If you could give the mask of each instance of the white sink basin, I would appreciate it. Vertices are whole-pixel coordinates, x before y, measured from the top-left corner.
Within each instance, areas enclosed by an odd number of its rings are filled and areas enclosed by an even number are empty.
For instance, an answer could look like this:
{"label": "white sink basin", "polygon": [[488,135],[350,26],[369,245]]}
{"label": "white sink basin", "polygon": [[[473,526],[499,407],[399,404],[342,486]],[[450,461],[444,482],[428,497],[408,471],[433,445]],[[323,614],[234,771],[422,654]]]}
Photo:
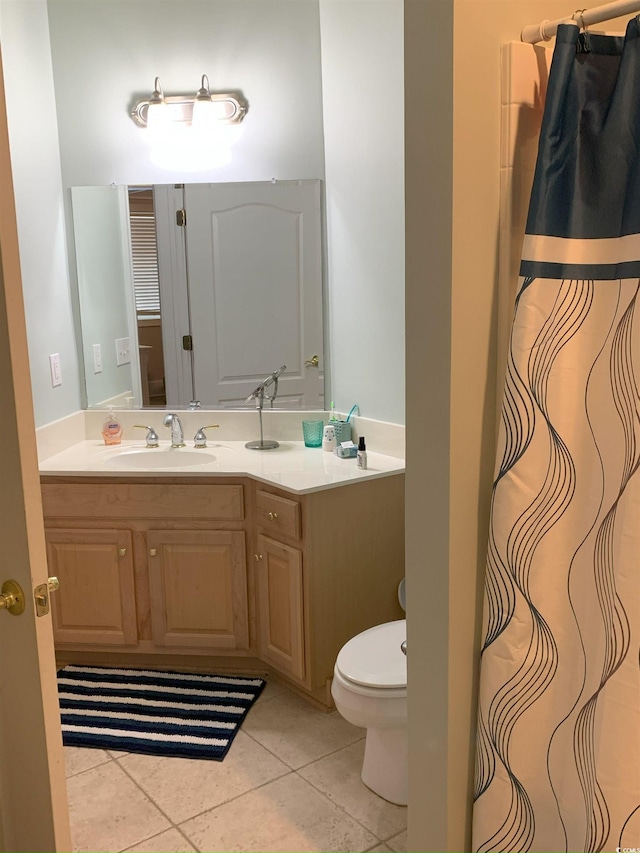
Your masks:
{"label": "white sink basin", "polygon": [[143,449],[123,450],[105,460],[104,464],[109,467],[118,468],[152,469],[181,468],[203,466],[211,464],[216,458],[212,453],[206,450],[192,450],[181,448],[145,448]]}

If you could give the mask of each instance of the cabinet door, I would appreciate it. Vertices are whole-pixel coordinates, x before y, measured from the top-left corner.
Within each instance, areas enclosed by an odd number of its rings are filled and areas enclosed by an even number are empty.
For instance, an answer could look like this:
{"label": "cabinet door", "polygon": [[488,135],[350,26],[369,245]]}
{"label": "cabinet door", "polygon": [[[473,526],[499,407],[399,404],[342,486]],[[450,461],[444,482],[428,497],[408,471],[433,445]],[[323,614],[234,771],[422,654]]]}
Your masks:
{"label": "cabinet door", "polygon": [[147,532],[152,631],[153,640],[157,645],[219,649],[247,649],[249,645],[245,540],[243,531],[188,531],[151,531]]}
{"label": "cabinet door", "polygon": [[131,535],[127,530],[58,529],[46,531],[49,574],[58,577],[61,588],[51,597],[54,634],[55,641],[62,643],[85,643],[115,645],[131,645],[137,642],[134,571],[133,567]]}
{"label": "cabinet door", "polygon": [[258,535],[257,587],[260,648],[260,657],[282,672],[305,679],[303,617],[302,551],[272,540],[264,535]]}

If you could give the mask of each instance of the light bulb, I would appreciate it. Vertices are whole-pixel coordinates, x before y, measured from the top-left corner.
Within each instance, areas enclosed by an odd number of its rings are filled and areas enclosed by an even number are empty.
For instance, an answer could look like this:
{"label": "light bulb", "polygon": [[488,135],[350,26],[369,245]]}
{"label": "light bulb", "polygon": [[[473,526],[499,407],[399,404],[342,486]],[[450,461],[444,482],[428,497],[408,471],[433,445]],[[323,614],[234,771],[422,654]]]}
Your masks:
{"label": "light bulb", "polygon": [[156,131],[161,128],[165,127],[169,119],[167,106],[162,89],[159,78],[155,78],[154,91],[149,100],[146,119],[147,128],[152,131]]}
{"label": "light bulb", "polygon": [[213,128],[217,120],[217,111],[214,103],[211,99],[209,87],[209,82],[207,76],[203,74],[200,88],[195,96],[193,108],[192,125],[196,130],[208,130]]}

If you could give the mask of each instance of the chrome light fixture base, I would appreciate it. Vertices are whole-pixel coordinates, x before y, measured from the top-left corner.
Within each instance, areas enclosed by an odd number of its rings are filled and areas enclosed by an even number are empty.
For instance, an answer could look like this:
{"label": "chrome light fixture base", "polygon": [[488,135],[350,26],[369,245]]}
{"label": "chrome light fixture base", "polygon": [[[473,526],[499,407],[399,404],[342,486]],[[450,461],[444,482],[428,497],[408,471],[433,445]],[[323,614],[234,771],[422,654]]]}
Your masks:
{"label": "chrome light fixture base", "polygon": [[[239,93],[220,93],[210,95],[211,102],[216,106],[217,114],[217,120],[222,124],[240,124],[247,112],[249,106]],[[193,118],[193,111],[195,100],[195,95],[174,95],[162,97],[162,102],[167,112],[167,118],[170,123],[185,126],[191,126]],[[154,96],[136,100],[130,112],[131,117],[138,127],[147,128],[147,113],[150,102],[154,101]]]}

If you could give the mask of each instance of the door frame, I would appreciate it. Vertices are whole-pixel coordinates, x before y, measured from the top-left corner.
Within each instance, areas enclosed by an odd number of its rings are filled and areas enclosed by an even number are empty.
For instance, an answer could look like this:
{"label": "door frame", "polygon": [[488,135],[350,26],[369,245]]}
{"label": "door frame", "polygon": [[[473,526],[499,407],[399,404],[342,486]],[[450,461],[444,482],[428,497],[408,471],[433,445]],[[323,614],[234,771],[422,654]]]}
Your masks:
{"label": "door frame", "polygon": [[24,592],[26,610],[19,617],[0,610],[0,851],[70,851],[71,846],[65,772],[61,733],[51,615],[36,617],[33,591],[36,584],[47,583],[47,565],[20,266],[17,227],[11,167],[2,63],[0,54],[0,261],[0,398],[2,402],[0,429],[0,540],[3,545],[0,584],[9,579],[17,580]]}

